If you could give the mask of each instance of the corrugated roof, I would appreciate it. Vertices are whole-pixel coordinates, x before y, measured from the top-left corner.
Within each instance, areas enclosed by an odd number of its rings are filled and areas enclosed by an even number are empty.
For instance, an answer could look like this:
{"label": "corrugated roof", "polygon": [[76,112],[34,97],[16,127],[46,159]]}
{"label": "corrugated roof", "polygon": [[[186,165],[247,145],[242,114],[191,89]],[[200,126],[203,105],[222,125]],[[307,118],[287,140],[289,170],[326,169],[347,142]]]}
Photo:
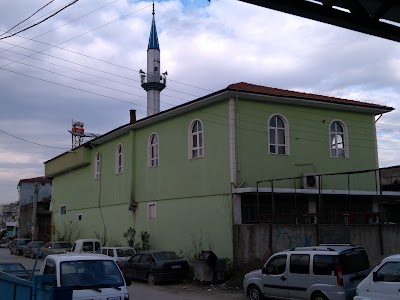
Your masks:
{"label": "corrugated roof", "polygon": [[227,89],[232,90],[243,92],[256,93],[268,95],[279,96],[294,98],[314,100],[325,102],[329,102],[348,105],[375,108],[391,110],[395,108],[386,106],[370,103],[352,100],[320,95],[307,93],[281,89],[258,85],[251,84],[243,82],[228,85]]}

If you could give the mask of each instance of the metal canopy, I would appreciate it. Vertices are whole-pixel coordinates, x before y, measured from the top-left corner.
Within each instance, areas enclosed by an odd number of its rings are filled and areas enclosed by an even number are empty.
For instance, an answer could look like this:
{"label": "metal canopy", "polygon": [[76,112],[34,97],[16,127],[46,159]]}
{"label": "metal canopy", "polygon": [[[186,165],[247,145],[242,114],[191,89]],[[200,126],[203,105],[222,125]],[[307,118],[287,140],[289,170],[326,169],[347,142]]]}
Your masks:
{"label": "metal canopy", "polygon": [[341,27],[372,35],[386,39],[400,42],[400,0],[320,0],[316,1],[312,0],[238,0],[240,1],[295,15]]}

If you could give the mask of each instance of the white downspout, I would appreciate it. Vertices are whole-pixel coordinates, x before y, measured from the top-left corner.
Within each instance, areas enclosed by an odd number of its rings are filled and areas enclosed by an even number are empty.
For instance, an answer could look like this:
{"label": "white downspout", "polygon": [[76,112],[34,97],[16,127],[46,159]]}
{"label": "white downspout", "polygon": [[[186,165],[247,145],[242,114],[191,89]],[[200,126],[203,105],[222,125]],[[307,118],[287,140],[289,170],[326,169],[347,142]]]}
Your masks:
{"label": "white downspout", "polygon": [[233,224],[242,224],[241,205],[241,199],[240,195],[235,193],[235,189],[237,186],[237,164],[236,141],[236,125],[235,104],[235,100],[233,97],[229,99],[229,137],[230,159],[230,174],[231,184],[232,206],[232,214]]}

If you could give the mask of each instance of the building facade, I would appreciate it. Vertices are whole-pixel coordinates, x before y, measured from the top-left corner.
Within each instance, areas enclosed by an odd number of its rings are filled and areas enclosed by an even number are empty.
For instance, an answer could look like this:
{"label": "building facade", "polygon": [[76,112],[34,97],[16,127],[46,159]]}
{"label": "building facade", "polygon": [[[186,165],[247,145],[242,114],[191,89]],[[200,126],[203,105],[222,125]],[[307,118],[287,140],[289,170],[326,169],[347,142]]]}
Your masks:
{"label": "building facade", "polygon": [[34,177],[36,178],[21,179],[18,184],[19,198],[19,210],[20,216],[18,237],[26,237],[33,238],[36,240],[50,240],[51,236],[51,213],[52,177]]}

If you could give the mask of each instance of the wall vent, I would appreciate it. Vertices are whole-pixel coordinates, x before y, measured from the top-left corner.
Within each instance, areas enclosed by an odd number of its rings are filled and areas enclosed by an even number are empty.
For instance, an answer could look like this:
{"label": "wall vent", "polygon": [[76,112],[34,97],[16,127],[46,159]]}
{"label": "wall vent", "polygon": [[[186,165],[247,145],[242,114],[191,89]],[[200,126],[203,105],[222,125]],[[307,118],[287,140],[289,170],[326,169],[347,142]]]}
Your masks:
{"label": "wall vent", "polygon": [[303,185],[304,189],[318,189],[319,187],[319,178],[318,174],[306,173],[304,174],[303,175]]}

